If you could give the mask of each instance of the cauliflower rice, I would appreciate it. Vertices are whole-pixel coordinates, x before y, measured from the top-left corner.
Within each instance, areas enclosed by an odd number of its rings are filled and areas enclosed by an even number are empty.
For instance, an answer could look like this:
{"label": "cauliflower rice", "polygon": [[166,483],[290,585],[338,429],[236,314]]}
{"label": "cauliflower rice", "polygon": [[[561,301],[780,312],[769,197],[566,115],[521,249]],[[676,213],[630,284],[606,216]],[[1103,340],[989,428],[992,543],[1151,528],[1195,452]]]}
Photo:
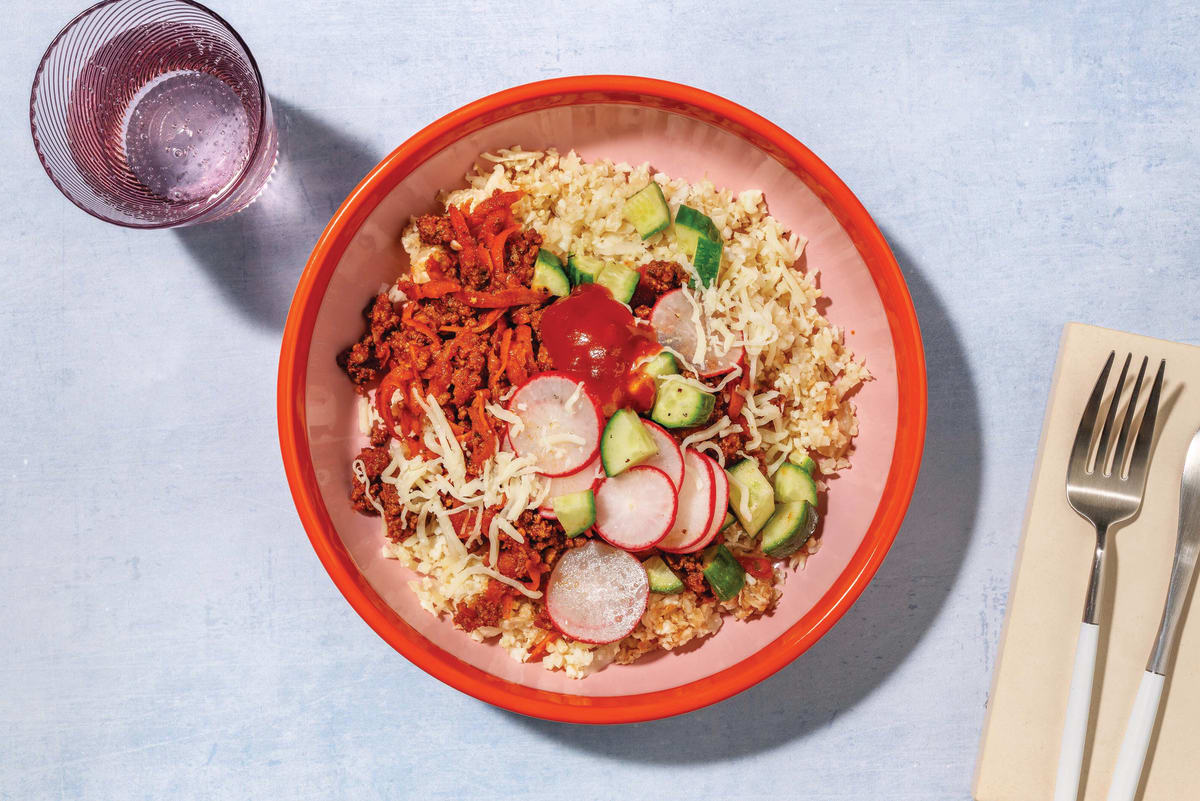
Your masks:
{"label": "cauliflower rice", "polygon": [[[814,277],[795,268],[806,242],[769,214],[762,192],[750,189],[736,195],[705,180],[694,184],[653,171],[649,166],[582,161],[575,153],[521,151],[517,148],[482,155],[464,187],[438,198],[445,204],[477,204],[497,191],[521,190],[526,194],[512,206],[517,222],[540,233],[546,247],[561,252],[583,252],[633,266],[651,259],[690,264],[671,236],[657,236],[644,243],[622,215],[623,201],[653,179],[673,209],[684,203],[711,217],[726,243],[719,281],[695,295],[701,314],[709,320],[718,351],[744,346],[752,386],[741,422],[717,420],[708,435],[689,443],[724,461],[714,437],[744,422],[750,436],[747,447],[762,449],[772,469],[790,456],[813,455],[825,477],[848,467],[853,437],[859,432],[854,406],[846,394],[871,377],[865,366],[844,347],[842,333],[820,314]],[[821,544],[815,536],[797,553],[777,564],[768,579],[748,578],[740,594],[728,601],[702,600],[691,591],[670,595],[652,593],[639,626],[621,641],[599,646],[559,638],[546,646],[542,666],[578,679],[614,661],[624,665],[656,649],[671,650],[719,631],[726,614],[742,620],[768,613],[778,599],[787,573],[801,567]],[[383,551],[420,575],[409,584],[425,610],[438,617],[483,591],[488,574],[462,575],[471,562],[434,530],[433,521],[401,542],[388,541]],[[496,640],[516,661],[525,661],[546,632],[534,626],[535,608],[531,601],[521,598],[498,626],[477,628],[469,635],[479,641]],[[427,279],[426,260],[439,249],[423,245],[413,220],[401,235],[417,283]],[[735,556],[752,553],[755,542],[735,523],[725,531],[726,545]],[[373,403],[363,397],[360,423],[365,435],[378,420]],[[541,498],[534,490],[526,508],[535,508]]]}

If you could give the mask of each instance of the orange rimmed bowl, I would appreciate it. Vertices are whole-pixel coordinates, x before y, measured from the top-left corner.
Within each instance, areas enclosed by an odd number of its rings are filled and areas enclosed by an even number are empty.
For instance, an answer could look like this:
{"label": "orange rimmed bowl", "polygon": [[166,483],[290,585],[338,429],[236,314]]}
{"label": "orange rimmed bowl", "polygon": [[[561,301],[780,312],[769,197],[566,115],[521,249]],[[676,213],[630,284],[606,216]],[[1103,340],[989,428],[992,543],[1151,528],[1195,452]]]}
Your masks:
{"label": "orange rimmed bowl", "polygon": [[[632,722],[676,715],[722,700],[771,675],[805,651],[841,617],[872,578],[900,527],[916,481],[925,434],[926,380],[918,322],[903,277],[881,233],[859,201],[829,168],[792,136],[753,112],[709,93],[675,83],[625,76],[582,76],[526,84],[473,102],[422,129],[376,166],[338,209],[318,242],[299,282],[284,333],[278,381],[279,432],[285,468],[298,512],[318,556],[345,597],[371,627],[410,661],[451,686],[482,700],[526,715],[578,723]],[[410,215],[433,210],[437,191],[458,186],[480,153],[518,144],[527,149],[574,149],[586,158],[650,164],[672,176],[710,180],[735,192],[762,188],[773,215],[809,240],[807,262],[831,302],[826,312],[875,376],[855,397],[861,426],[850,468],[831,484],[821,552],[790,578],[774,614],[748,624],[729,620],[717,635],[684,652],[650,657],[629,666],[611,666],[581,681],[513,660],[498,646],[478,643],[422,610],[406,584],[414,575],[382,554],[379,520],[356,515],[349,506],[350,462],[362,444],[352,388],[335,364],[335,355],[362,332],[361,308],[381,284],[391,282],[407,262],[398,236]]]}

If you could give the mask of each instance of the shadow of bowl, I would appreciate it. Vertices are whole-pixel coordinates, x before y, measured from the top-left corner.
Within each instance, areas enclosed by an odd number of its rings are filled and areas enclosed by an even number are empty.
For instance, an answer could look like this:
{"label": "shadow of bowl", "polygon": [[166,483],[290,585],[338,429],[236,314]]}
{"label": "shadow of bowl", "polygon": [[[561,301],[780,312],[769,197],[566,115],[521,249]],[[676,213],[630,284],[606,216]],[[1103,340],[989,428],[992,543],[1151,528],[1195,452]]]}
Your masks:
{"label": "shadow of bowl", "polygon": [[[945,306],[896,238],[887,236],[908,284],[921,323],[929,377],[929,416],[921,473],[902,530],[873,581],[846,615],[813,647],[785,669],[731,699],[680,717],[617,727],[581,726],[544,721],[506,713],[534,732],[572,748],[638,762],[676,765],[717,761],[772,750],[823,727],[871,693],[890,674],[903,663],[933,623],[955,585],[977,515],[981,473],[981,421],[975,387],[966,354]],[[715,732],[714,736],[697,736],[697,732]]]}

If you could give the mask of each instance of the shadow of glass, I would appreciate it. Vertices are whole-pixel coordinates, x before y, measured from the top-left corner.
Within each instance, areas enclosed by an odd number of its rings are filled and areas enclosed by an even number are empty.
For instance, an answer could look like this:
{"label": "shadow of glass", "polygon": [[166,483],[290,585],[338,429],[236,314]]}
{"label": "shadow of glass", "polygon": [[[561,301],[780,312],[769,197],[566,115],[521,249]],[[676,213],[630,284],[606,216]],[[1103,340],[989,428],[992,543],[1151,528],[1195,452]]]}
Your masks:
{"label": "shadow of glass", "polygon": [[280,139],[278,163],[267,188],[252,206],[229,218],[209,224],[177,229],[175,233],[189,254],[242,315],[256,326],[281,332],[295,287],[313,245],[337,207],[379,159],[368,147],[287,102],[272,98]]}
{"label": "shadow of glass", "polygon": [[[889,236],[889,241],[906,278],[922,327],[929,378],[929,412],[926,445],[920,476],[903,528],[874,580],[842,620],[811,649],[782,671],[731,699],[681,717],[620,727],[577,726],[511,716],[529,729],[569,747],[641,762],[673,764],[720,761],[751,753],[769,751],[821,728],[867,696],[909,656],[939,613],[956,582],[976,519],[981,477],[981,422],[975,387],[968,360],[948,312],[911,257]],[[697,732],[715,732],[715,736],[697,736]]]}

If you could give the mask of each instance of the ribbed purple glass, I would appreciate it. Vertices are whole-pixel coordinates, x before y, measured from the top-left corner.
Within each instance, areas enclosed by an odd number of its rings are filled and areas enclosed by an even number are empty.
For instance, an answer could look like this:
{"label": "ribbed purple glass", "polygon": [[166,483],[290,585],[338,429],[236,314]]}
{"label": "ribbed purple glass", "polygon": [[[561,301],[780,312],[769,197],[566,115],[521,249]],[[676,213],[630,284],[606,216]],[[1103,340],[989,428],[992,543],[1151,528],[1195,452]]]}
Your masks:
{"label": "ribbed purple glass", "polygon": [[35,75],[30,104],[31,129],[38,155],[52,181],[75,205],[103,220],[128,227],[157,228],[208,222],[234,213],[249,205],[263,189],[275,168],[277,139],[270,104],[255,60],[238,34],[214,12],[190,0],[106,0],[77,15],[52,41]]}

